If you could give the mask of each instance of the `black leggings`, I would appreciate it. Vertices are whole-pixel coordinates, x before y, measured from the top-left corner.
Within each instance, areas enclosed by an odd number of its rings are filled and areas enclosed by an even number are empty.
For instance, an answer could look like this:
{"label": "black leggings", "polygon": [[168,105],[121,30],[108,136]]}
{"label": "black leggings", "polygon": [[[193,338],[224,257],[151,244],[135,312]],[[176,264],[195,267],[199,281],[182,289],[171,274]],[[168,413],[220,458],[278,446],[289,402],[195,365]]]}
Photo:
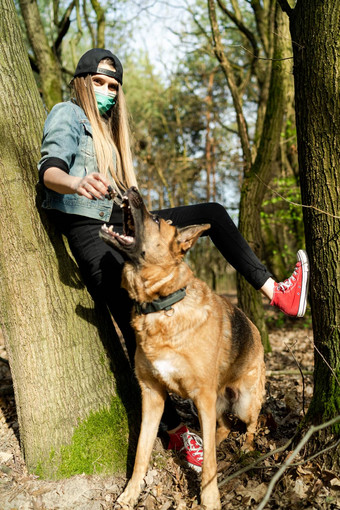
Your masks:
{"label": "black leggings", "polygon": [[[124,261],[120,253],[102,241],[99,237],[99,225],[73,225],[64,231],[67,236],[71,250],[78,264],[85,283],[94,300],[98,302],[105,302],[121,330],[126,344],[130,359],[133,363],[135,348],[135,337],[130,322],[130,317],[132,304],[125,290],[121,288],[121,275]],[[171,219],[174,225],[181,227],[197,224],[209,223],[212,227],[202,235],[209,235],[215,245],[230,264],[240,273],[258,290],[271,275],[258,259],[240,233],[223,206],[217,203],[204,203],[195,205],[179,207],[154,212],[165,219]],[[172,405],[169,398],[166,403],[162,421],[168,431],[180,424],[180,419]],[[115,225],[118,229],[123,226]]]}
{"label": "black leggings", "polygon": [[257,290],[261,288],[271,275],[266,268],[259,260],[241,234],[223,206],[218,203],[204,203],[195,205],[178,207],[154,212],[165,219],[170,219],[175,226],[182,227],[197,224],[210,224],[211,228],[203,233],[202,236],[209,235],[213,243],[228,262]]}

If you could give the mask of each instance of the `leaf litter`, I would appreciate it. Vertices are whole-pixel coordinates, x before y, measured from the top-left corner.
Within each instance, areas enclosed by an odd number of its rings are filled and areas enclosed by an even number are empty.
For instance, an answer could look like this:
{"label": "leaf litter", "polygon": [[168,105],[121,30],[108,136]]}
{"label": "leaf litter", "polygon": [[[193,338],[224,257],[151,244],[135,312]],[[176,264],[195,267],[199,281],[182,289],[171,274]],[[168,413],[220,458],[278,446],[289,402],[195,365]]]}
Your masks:
{"label": "leaf litter", "polygon": [[[279,327],[273,327],[270,332],[271,353],[265,355],[267,372],[266,397],[259,420],[254,452],[244,453],[241,448],[244,426],[233,417],[233,430],[228,438],[217,449],[218,471],[218,481],[223,509],[256,509],[266,495],[271,479],[290,454],[291,448],[280,450],[293,436],[307,409],[313,393],[312,375],[314,354],[311,329],[301,327],[297,321],[289,320]],[[0,337],[0,510],[106,510],[114,508],[114,503],[126,484],[126,478],[119,476],[77,475],[65,480],[53,481],[42,480],[27,472],[20,449],[17,417],[12,387],[12,381],[5,348]],[[298,456],[279,480],[270,496],[265,508],[298,510],[302,509],[335,510],[340,509],[340,475],[334,471],[327,470],[318,457],[308,460]],[[194,510],[199,509],[200,476],[186,467],[174,453],[165,449],[159,437],[156,442],[143,490],[137,508],[142,510]],[[198,418],[192,403],[173,396],[180,415],[190,428],[199,432]],[[272,454],[256,463],[260,457],[270,453]]]}

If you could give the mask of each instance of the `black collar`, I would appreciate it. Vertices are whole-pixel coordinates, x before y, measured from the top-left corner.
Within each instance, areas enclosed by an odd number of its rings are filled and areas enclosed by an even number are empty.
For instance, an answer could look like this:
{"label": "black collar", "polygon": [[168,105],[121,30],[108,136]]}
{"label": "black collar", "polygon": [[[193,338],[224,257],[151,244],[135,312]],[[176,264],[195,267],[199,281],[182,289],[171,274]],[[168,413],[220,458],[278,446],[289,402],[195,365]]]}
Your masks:
{"label": "black collar", "polygon": [[167,296],[159,298],[151,302],[147,303],[148,302],[141,303],[134,301],[135,310],[137,314],[147,314],[163,310],[169,310],[173,307],[171,306],[184,298],[186,294],[186,288],[184,287]]}

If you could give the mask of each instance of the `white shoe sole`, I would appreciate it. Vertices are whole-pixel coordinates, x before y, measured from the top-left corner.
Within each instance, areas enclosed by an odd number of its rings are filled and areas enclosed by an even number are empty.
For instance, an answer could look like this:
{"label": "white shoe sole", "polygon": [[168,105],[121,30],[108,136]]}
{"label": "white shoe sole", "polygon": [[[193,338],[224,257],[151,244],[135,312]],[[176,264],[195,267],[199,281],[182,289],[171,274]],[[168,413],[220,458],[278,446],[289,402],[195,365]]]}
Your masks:
{"label": "white shoe sole", "polygon": [[297,317],[303,317],[305,313],[307,304],[307,299],[309,283],[309,276],[310,274],[308,257],[306,251],[300,249],[297,254],[298,261],[301,261],[302,273],[301,295]]}
{"label": "white shoe sole", "polygon": [[201,473],[202,471],[202,467],[198,466],[188,462],[189,461],[185,461],[185,465],[190,468],[197,473]]}

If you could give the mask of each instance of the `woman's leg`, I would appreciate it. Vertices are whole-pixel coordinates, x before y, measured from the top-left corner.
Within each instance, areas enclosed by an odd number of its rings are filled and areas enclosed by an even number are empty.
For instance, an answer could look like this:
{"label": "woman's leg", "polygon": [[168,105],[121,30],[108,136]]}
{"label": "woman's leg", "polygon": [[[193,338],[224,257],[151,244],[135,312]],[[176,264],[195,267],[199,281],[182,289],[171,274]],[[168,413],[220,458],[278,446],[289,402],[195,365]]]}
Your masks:
{"label": "woman's leg", "polygon": [[171,209],[167,209],[157,212],[163,219],[170,219],[175,226],[179,227],[183,227],[195,224],[209,223],[212,227],[202,235],[208,235],[224,257],[238,272],[244,276],[251,285],[258,291],[272,275],[268,271],[264,265],[259,260],[243,237],[223,206],[217,203],[204,203],[195,205],[177,207]]}
{"label": "woman's leg", "polygon": [[121,275],[124,262],[122,257],[118,252],[102,241],[99,235],[99,227],[96,225],[84,225],[71,228],[67,235],[70,248],[77,262],[84,282],[87,287],[89,292],[96,303],[105,303],[109,309],[113,317],[117,323],[123,335],[131,364],[133,365],[136,345],[134,332],[130,322],[132,303],[125,289],[121,289]]}
{"label": "woman's leg", "polygon": [[297,257],[298,261],[292,274],[288,279],[280,283],[275,282],[271,274],[260,261],[241,234],[223,206],[217,203],[205,203],[195,205],[178,207],[157,212],[162,218],[171,220],[176,227],[183,227],[195,224],[209,223],[212,227],[202,235],[209,235],[215,245],[226,259],[256,290],[260,290],[271,302],[270,304],[275,306],[288,315],[295,317],[303,317],[306,308],[309,278],[309,264],[307,254],[304,250],[299,250]]}

